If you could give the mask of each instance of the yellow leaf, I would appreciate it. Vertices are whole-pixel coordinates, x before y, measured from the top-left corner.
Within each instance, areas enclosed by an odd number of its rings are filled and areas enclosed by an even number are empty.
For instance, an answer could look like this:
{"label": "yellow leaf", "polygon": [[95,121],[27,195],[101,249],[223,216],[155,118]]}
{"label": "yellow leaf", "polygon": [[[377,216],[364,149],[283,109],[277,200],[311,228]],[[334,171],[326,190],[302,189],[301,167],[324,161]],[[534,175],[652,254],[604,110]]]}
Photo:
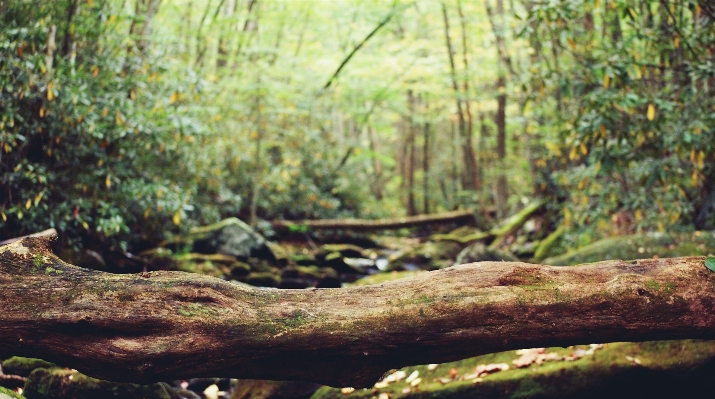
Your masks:
{"label": "yellow leaf", "polygon": [[635,218],[637,221],[642,219],[642,213],[641,209],[637,209],[635,212]]}
{"label": "yellow leaf", "polygon": [[577,148],[576,146],[572,148],[569,154],[569,158],[570,160],[574,160],[578,159],[578,146]]}
{"label": "yellow leaf", "polygon": [[81,224],[86,230],[89,230],[89,226],[87,222],[86,221],[82,221]]}
{"label": "yellow leaf", "polygon": [[577,50],[577,47],[575,41],[571,38],[567,38],[567,41],[571,48],[575,51]]}
{"label": "yellow leaf", "polygon": [[163,190],[161,189],[160,188],[157,192],[157,198],[162,198],[163,194]]}
{"label": "yellow leaf", "polygon": [[55,98],[54,96],[53,87],[54,89],[54,84],[51,80],[47,85],[47,98],[50,102],[51,101]]}
{"label": "yellow leaf", "polygon": [[36,207],[38,203],[39,203],[43,196],[43,193],[39,193],[36,197],[35,196],[34,203]]}
{"label": "yellow leaf", "polygon": [[31,199],[29,199],[26,201],[25,208],[28,209],[31,207],[31,203],[32,203]]}
{"label": "yellow leaf", "polygon": [[650,121],[654,120],[655,116],[655,108],[653,104],[649,104],[648,106],[647,113],[647,117],[649,121]]}
{"label": "yellow leaf", "polygon": [[581,143],[580,146],[580,150],[581,152],[584,156],[588,154],[588,149],[584,143]]}
{"label": "yellow leaf", "polygon": [[594,175],[598,175],[599,171],[600,171],[601,167],[602,166],[600,161],[596,163],[594,169]]}
{"label": "yellow leaf", "polygon": [[600,7],[600,0],[595,0],[594,4],[594,8],[596,9]]}
{"label": "yellow leaf", "polygon": [[111,184],[111,179],[110,175],[107,175],[106,179],[105,180],[105,184],[107,188],[110,188],[112,183]]}
{"label": "yellow leaf", "polygon": [[173,215],[172,219],[173,223],[178,226],[180,224],[181,218],[180,211],[178,211]]}
{"label": "yellow leaf", "polygon": [[603,81],[603,85],[604,89],[608,89],[610,85],[610,76],[608,75],[604,75]]}
{"label": "yellow leaf", "polygon": [[150,210],[151,209],[147,208],[144,213],[144,218],[148,218],[150,214]]}
{"label": "yellow leaf", "polygon": [[170,104],[171,104],[175,103],[178,99],[178,94],[177,92],[173,92],[170,98]]}
{"label": "yellow leaf", "polygon": [[3,211],[0,211],[0,217],[1,217],[3,221],[7,221],[7,217]]}
{"label": "yellow leaf", "polygon": [[539,94],[540,98],[543,98],[544,96],[545,87],[543,83],[540,86],[539,90]]}
{"label": "yellow leaf", "polygon": [[117,110],[115,113],[115,121],[118,126],[123,126],[125,121],[124,120],[120,112]]}
{"label": "yellow leaf", "polygon": [[136,100],[136,94],[134,90],[132,89],[129,94],[131,100]]}
{"label": "yellow leaf", "polygon": [[674,39],[674,43],[673,43],[675,48],[679,48],[680,44],[680,40],[679,36],[675,36]]}
{"label": "yellow leaf", "polygon": [[22,211],[20,210],[18,210],[17,215],[18,219],[22,219],[24,215]]}
{"label": "yellow leaf", "polygon": [[698,154],[697,163],[698,169],[702,170],[704,167],[704,161],[705,155],[703,150],[701,150]]}
{"label": "yellow leaf", "polygon": [[695,187],[698,185],[698,174],[697,170],[694,170],[691,176],[691,184],[694,188]]}
{"label": "yellow leaf", "polygon": [[256,139],[258,138],[258,132],[256,131],[252,131],[250,134],[251,139],[255,140]]}
{"label": "yellow leaf", "polygon": [[572,215],[570,210],[567,208],[565,208],[564,211],[564,225],[566,226],[570,226],[571,222]]}
{"label": "yellow leaf", "polygon": [[8,143],[5,143],[3,148],[6,153],[9,153],[11,150],[11,148]]}
{"label": "yellow leaf", "polygon": [[101,113],[102,117],[106,117],[109,113],[109,109],[108,108],[104,108]]}

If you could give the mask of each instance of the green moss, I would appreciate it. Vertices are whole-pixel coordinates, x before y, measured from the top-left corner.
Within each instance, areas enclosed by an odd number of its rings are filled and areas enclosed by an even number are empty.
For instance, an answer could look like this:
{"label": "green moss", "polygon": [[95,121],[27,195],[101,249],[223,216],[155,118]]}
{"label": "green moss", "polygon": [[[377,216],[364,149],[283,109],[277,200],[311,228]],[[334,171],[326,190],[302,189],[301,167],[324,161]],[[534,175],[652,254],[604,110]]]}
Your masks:
{"label": "green moss", "polygon": [[[715,370],[715,346],[712,341],[680,340],[637,343],[612,343],[594,353],[575,361],[554,361],[519,369],[513,368],[483,377],[483,381],[475,384],[472,380],[461,381],[457,380],[443,385],[435,379],[448,377],[450,369],[456,369],[460,376],[471,373],[478,364],[506,363],[510,365],[518,356],[513,351],[491,354],[438,365],[436,369],[431,371],[425,366],[416,366],[403,369],[408,375],[417,369],[422,380],[419,390],[406,395],[401,392],[409,386],[404,380],[379,390],[379,393],[386,393],[394,399],[405,397],[417,399],[484,399],[519,398],[523,399],[542,398],[586,398],[593,399],[606,397],[610,399],[643,398],[704,397],[697,392],[713,392],[715,381],[709,377]],[[372,389],[358,390],[346,396],[337,389],[324,387],[315,393],[311,399],[369,399],[379,394]],[[554,352],[562,356],[572,354],[575,349],[561,348],[549,348],[547,352]],[[625,356],[638,359],[640,366]]]}
{"label": "green moss", "polygon": [[649,233],[607,238],[598,241],[560,256],[546,259],[542,262],[551,265],[572,265],[618,259],[625,260],[649,258],[654,257],[704,256],[715,252],[715,234],[710,232],[694,232],[681,234]]}
{"label": "green moss", "polygon": [[161,384],[140,385],[138,384],[118,383],[91,378],[75,371],[63,369],[54,369],[50,370],[41,368],[33,371],[30,375],[25,385],[24,396],[29,399],[54,399],[61,398],[84,399],[109,398],[140,399],[170,399],[170,395]]}
{"label": "green moss", "polygon": [[9,389],[0,386],[0,399],[2,399],[4,394],[5,395],[13,399],[24,399],[24,397]]}
{"label": "green moss", "polygon": [[57,367],[53,363],[37,358],[12,357],[2,362],[2,369],[5,374],[19,375],[25,377],[29,376],[34,369],[41,368],[46,368]]}

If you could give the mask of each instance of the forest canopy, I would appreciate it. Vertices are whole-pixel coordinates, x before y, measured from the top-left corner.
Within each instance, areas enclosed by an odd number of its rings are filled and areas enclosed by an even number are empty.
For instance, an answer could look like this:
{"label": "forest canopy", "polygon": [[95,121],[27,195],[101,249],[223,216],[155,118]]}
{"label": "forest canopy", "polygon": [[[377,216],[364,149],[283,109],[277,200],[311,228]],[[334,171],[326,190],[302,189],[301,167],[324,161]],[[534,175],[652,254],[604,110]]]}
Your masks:
{"label": "forest canopy", "polygon": [[64,0],[60,1],[0,0],[0,239],[56,228],[64,246],[78,248],[113,247],[144,249],[182,231],[237,215],[268,235],[273,219],[373,218],[469,209],[487,219],[501,219],[537,197],[548,197],[552,228],[564,227],[563,247],[574,248],[606,236],[647,231],[680,231],[715,228],[715,171],[713,167],[715,8],[707,1],[660,0],[656,1],[467,1],[347,0],[338,2],[237,0],[171,1]]}

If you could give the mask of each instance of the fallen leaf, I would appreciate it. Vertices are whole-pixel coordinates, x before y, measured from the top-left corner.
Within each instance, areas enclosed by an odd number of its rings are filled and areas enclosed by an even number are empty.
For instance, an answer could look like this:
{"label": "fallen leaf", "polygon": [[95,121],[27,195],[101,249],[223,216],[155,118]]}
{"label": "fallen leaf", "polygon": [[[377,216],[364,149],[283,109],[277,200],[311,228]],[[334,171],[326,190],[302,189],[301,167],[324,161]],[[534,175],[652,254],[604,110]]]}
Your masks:
{"label": "fallen leaf", "polygon": [[418,378],[419,374],[419,371],[415,369],[405,381],[406,383],[410,383],[417,378]]}
{"label": "fallen leaf", "polygon": [[348,395],[355,391],[355,389],[351,387],[345,387],[341,389],[341,393],[345,395]]}
{"label": "fallen leaf", "polygon": [[427,368],[431,371],[435,370],[438,366],[438,364],[429,364]]}
{"label": "fallen leaf", "polygon": [[417,378],[413,380],[412,380],[410,384],[412,387],[416,387],[417,386],[421,383],[422,379],[421,378]]}

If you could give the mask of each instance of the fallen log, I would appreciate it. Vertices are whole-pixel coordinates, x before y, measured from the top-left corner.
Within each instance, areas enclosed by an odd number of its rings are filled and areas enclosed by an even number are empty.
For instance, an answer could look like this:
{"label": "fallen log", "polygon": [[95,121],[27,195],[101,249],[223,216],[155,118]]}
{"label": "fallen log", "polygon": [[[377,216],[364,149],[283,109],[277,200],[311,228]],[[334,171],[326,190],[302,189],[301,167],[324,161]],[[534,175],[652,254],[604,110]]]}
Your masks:
{"label": "fallen log", "polygon": [[440,213],[394,218],[369,220],[363,219],[334,219],[312,220],[297,221],[277,220],[273,222],[274,229],[281,230],[299,230],[303,229],[312,230],[341,229],[360,231],[388,229],[395,229],[420,226],[431,224],[461,222],[474,222],[474,212],[469,210]]}
{"label": "fallen log", "polygon": [[715,274],[706,268],[704,257],[601,262],[577,267],[554,267],[512,262],[487,262],[457,266],[382,284],[339,289],[269,290],[241,286],[207,276],[178,272],[149,272],[131,275],[118,275],[84,269],[64,263],[51,253],[49,237],[24,239],[0,248],[0,353],[40,358],[77,369],[90,376],[117,381],[148,382],[190,377],[221,377],[312,381],[334,386],[371,386],[388,369],[417,364],[436,363],[512,349],[619,341],[635,341],[684,338],[715,339]]}

